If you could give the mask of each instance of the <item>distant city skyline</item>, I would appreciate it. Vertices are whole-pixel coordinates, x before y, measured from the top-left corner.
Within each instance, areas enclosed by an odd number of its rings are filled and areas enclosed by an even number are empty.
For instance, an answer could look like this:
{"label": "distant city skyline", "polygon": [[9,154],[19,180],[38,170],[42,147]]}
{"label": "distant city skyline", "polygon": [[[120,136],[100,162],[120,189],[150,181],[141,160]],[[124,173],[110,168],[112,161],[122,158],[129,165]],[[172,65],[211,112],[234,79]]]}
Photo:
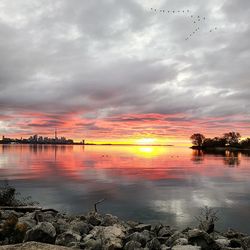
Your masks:
{"label": "distant city skyline", "polygon": [[[238,131],[243,137],[250,137],[250,13],[250,0],[227,1],[213,0],[209,1],[191,0],[144,0],[112,1],[101,0],[81,1],[55,0],[51,1],[27,0],[17,1],[1,0],[0,25],[1,38],[0,45],[0,135],[14,138],[27,137],[31,134],[40,134],[49,138],[54,127],[58,129],[58,134],[79,142],[84,138],[90,142],[112,142],[136,143],[142,140],[158,144],[190,145],[189,136],[198,132],[208,137],[216,136],[229,131]],[[171,14],[164,11],[171,10]]]}

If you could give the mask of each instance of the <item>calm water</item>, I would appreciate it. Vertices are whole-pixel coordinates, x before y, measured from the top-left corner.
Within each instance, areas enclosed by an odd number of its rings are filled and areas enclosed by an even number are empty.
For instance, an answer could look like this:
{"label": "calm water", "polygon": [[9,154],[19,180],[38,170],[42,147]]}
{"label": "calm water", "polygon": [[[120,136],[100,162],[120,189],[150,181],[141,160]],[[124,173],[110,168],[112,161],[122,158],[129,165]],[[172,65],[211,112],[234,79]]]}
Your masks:
{"label": "calm water", "polygon": [[217,227],[224,229],[231,227],[250,233],[250,157],[246,154],[238,153],[206,154],[186,148],[174,147],[104,146],[66,146],[0,145],[0,178],[9,180],[24,195],[30,195],[44,206],[56,208],[61,211],[77,214],[86,212],[91,209],[96,201],[105,198],[105,202],[98,206],[102,212],[112,213],[126,219],[133,219],[153,223],[160,221],[167,224],[182,228],[186,226],[195,224],[194,216],[198,213],[200,208],[207,205],[218,209],[220,220]]}

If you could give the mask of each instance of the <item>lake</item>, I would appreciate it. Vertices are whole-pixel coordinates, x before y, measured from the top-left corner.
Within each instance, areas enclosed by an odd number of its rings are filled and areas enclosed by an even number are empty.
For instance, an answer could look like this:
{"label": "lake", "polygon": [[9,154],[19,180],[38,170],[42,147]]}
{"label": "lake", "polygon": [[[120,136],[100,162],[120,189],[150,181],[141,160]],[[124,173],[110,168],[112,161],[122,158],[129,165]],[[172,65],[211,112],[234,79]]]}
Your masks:
{"label": "lake", "polygon": [[248,154],[227,152],[217,153],[205,153],[184,147],[144,146],[89,146],[69,145],[65,146],[41,145],[0,145],[0,180],[8,179],[10,184],[14,185],[23,196],[31,195],[34,200],[39,201],[42,206],[50,207],[73,214],[85,213],[93,208],[93,204],[100,199],[106,200],[98,206],[100,212],[113,214],[125,219],[133,219],[148,223],[154,223],[161,222],[181,229],[188,225],[198,224],[194,218],[199,213],[200,209],[206,205],[217,209],[219,218],[218,225],[219,230],[225,230],[230,227],[250,234],[250,158]]}

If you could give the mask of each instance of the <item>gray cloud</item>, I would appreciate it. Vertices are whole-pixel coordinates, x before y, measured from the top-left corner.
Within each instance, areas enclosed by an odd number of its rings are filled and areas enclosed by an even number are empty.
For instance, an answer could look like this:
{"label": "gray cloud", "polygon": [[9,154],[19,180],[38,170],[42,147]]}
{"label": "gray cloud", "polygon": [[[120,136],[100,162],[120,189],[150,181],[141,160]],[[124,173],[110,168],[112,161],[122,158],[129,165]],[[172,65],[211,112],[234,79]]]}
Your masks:
{"label": "gray cloud", "polygon": [[[249,116],[250,56],[250,4],[248,0],[226,1],[213,0],[206,3],[197,0],[183,1],[142,1],[138,0],[118,1],[97,1],[85,2],[78,0],[69,1],[61,0],[50,1],[26,0],[22,1],[12,0],[2,0],[0,6],[0,32],[1,36],[0,47],[0,117],[21,112],[38,112],[46,114],[76,112],[87,118],[91,113],[95,113],[95,118],[108,118],[118,114],[122,115],[131,113],[144,114],[150,113],[169,114],[180,113],[190,115],[195,118],[242,115]],[[200,32],[185,42],[185,37],[195,29],[190,14],[206,16],[206,20],[200,27]],[[166,14],[150,12],[151,7],[159,9],[190,10],[189,17],[185,14]],[[44,126],[60,122],[47,120]],[[209,29],[218,27],[217,31],[210,33]],[[29,126],[37,126],[32,121]],[[183,117],[174,119],[191,119]]]}

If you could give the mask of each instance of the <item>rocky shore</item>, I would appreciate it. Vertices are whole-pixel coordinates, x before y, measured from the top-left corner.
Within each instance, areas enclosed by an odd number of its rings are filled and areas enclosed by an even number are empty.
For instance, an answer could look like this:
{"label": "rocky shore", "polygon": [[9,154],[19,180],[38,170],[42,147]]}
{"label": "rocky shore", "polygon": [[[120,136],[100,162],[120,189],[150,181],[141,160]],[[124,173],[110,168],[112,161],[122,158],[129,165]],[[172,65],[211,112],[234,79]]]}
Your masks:
{"label": "rocky shore", "polygon": [[48,250],[53,249],[57,250],[70,249],[76,249],[99,250],[105,249],[109,250],[120,249],[131,250],[135,249],[162,250],[187,250],[212,249],[231,250],[250,249],[250,236],[238,232],[231,229],[223,233],[216,232],[208,233],[205,229],[195,228],[187,228],[183,230],[178,230],[162,224],[155,225],[145,224],[133,221],[124,221],[112,215],[108,214],[103,215],[95,212],[91,212],[85,215],[75,216],[71,216],[59,213],[53,210],[49,211],[19,212],[12,210],[0,210],[0,249],[21,249],[25,250],[40,249]]}

